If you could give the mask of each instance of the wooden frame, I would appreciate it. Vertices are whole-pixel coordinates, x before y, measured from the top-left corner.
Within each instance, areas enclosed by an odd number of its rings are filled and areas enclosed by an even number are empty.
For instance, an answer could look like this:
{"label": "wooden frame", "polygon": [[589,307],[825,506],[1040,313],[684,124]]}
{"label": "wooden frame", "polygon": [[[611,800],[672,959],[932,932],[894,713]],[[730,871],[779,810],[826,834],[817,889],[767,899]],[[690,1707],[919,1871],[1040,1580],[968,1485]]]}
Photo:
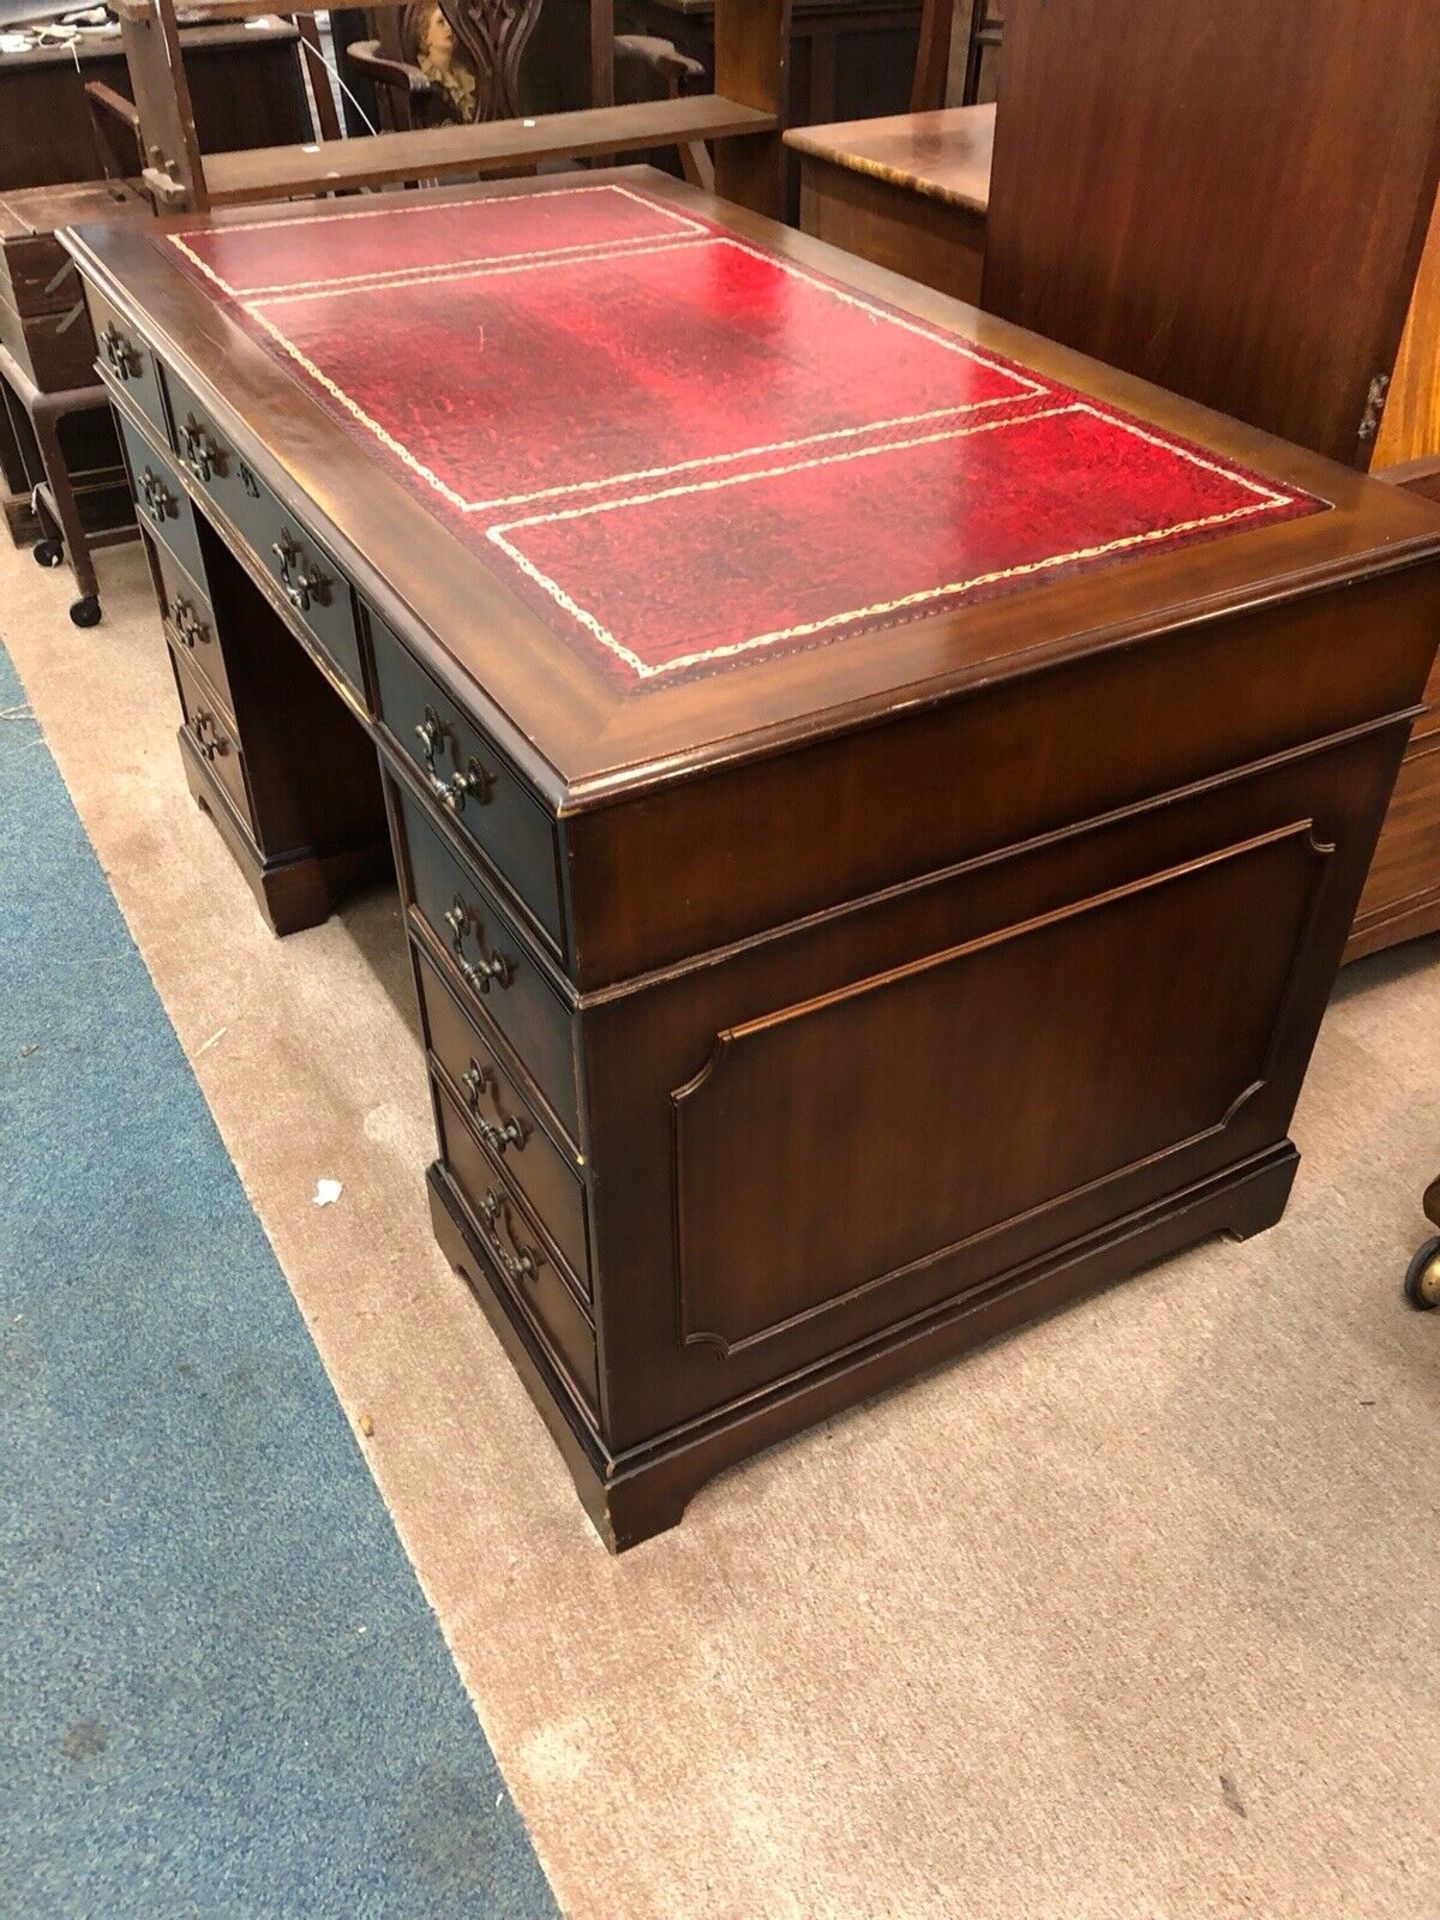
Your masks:
{"label": "wooden frame", "polygon": [[[762,213],[779,211],[782,124],[789,39],[789,0],[720,0],[716,21],[715,93],[625,105],[600,104],[586,110],[526,119],[383,133],[361,140],[254,149],[207,156],[199,150],[172,0],[119,0],[122,34],[140,116],[144,157],[141,183],[160,211],[194,210],[494,172],[556,160],[599,157],[692,142],[716,142],[715,187],[722,196]],[[592,51],[611,14],[609,0],[599,0],[592,13]],[[266,13],[266,0],[235,0],[226,17]]]}

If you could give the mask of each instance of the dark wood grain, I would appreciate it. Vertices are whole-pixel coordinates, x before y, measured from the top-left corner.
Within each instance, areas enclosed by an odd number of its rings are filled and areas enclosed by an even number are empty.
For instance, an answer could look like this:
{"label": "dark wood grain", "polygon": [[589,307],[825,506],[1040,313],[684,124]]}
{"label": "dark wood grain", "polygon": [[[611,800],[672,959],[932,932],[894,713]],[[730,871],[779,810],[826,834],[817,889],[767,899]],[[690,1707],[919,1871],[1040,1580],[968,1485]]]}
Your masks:
{"label": "dark wood grain", "polygon": [[1440,8],[1420,0],[1247,0],[1013,0],[1007,11],[983,301],[990,310],[1345,462],[1369,457],[1362,431],[1372,379],[1390,377],[1440,175]]}
{"label": "dark wood grain", "polygon": [[439,179],[567,159],[607,156],[645,146],[672,144],[681,137],[728,142],[732,136],[764,134],[775,122],[774,108],[756,110],[747,101],[716,94],[628,106],[588,109],[527,122],[514,120],[378,134],[346,145],[343,154],[310,144],[262,148],[206,156],[204,174],[210,204],[216,207],[326,193],[342,178],[347,188],[379,186],[421,178]]}
{"label": "dark wood grain", "polygon": [[[1440,456],[1440,217],[1435,213],[1440,154],[1440,11],[1425,0],[1397,0],[1378,11],[1361,0],[1158,0],[1139,9],[1121,0],[1014,0],[1006,21],[1004,94],[994,157],[982,295],[988,308],[1343,461],[1386,466]],[[1419,771],[1405,776],[1351,942],[1351,957],[1440,925],[1440,790]]]}

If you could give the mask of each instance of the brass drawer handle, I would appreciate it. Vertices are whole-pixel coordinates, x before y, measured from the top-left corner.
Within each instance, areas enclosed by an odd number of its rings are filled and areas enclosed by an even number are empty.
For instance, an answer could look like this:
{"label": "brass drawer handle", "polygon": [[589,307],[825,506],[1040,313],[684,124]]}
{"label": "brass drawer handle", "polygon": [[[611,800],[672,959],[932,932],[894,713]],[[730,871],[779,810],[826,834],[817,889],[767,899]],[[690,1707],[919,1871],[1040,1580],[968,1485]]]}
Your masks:
{"label": "brass drawer handle", "polygon": [[[499,1156],[512,1146],[517,1152],[523,1149],[528,1133],[526,1125],[517,1116],[505,1116],[498,1105],[498,1086],[493,1072],[472,1057],[462,1080],[467,1106],[485,1144]],[[481,1094],[488,1091],[495,1102],[499,1123],[490,1120],[478,1110]]]}
{"label": "brass drawer handle", "polygon": [[[433,707],[426,706],[424,720],[415,729],[432,793],[450,811],[457,814],[463,811],[467,797],[482,805],[487,804],[493,795],[494,779],[473,757],[462,771],[458,765],[459,738],[452,727],[440,717]],[[446,744],[458,764],[448,780],[437,771],[436,758],[442,746]]]}
{"label": "brass drawer handle", "polygon": [[178,637],[186,648],[193,651],[197,645],[209,642],[209,624],[202,620],[192,602],[186,598],[177,597],[171,609],[171,618]]}
{"label": "brass drawer handle", "polygon": [[178,516],[178,499],[169,490],[159,476],[148,465],[140,476],[138,487],[141,503],[156,525],[163,525],[167,519]]}
{"label": "brass drawer handle", "polygon": [[271,545],[278,564],[277,571],[291,605],[302,614],[310,611],[313,602],[328,606],[331,580],[315,565],[306,566],[303,552],[289,532],[283,529],[279,540]]}
{"label": "brass drawer handle", "polygon": [[[538,1275],[540,1256],[536,1250],[522,1244],[515,1232],[512,1210],[508,1202],[493,1190],[487,1190],[479,1210],[489,1231],[486,1237],[488,1249],[510,1282],[534,1281]],[[509,1249],[501,1242],[500,1233],[502,1220]]]}
{"label": "brass drawer handle", "polygon": [[192,417],[187,418],[181,430],[183,445],[182,457],[186,466],[197,479],[208,483],[216,472],[222,470],[223,458],[221,450],[204,426]]}
{"label": "brass drawer handle", "polygon": [[202,711],[191,719],[191,725],[198,749],[209,763],[227,752],[229,743],[220,731],[214,718],[210,713]]}
{"label": "brass drawer handle", "polygon": [[[462,977],[478,994],[487,995],[492,984],[502,988],[509,987],[514,977],[514,967],[508,957],[500,953],[486,954],[483,945],[483,925],[475,911],[457,894],[453,904],[444,914],[445,923],[451,929],[453,957]],[[465,936],[473,925],[480,957],[473,963],[464,953]]]}
{"label": "brass drawer handle", "polygon": [[124,383],[141,374],[141,358],[139,350],[121,334],[112,321],[102,331],[100,343],[104,358],[116,376]]}

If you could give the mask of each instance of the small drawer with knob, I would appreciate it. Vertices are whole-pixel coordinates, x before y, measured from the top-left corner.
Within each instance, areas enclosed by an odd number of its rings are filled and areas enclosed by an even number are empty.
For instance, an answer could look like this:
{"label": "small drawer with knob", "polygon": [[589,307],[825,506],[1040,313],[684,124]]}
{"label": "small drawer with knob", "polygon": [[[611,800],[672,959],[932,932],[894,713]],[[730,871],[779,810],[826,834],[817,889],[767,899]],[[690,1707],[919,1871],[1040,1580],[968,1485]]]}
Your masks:
{"label": "small drawer with knob", "polygon": [[423,1020],[432,1060],[453,1098],[466,1109],[472,1128],[491,1157],[507,1171],[588,1298],[591,1288],[585,1189],[571,1149],[559,1144],[505,1067],[497,1050],[467,1017],[432,963],[421,954],[418,961]]}
{"label": "small drawer with knob", "polygon": [[172,648],[189,659],[229,709],[233,709],[233,698],[223,652],[217,637],[214,615],[207,597],[188,576],[165,547],[156,545],[154,551],[164,621]]}
{"label": "small drawer with knob", "polygon": [[441,1157],[452,1183],[463,1202],[495,1280],[523,1310],[551,1358],[571,1382],[592,1413],[597,1407],[598,1385],[595,1335],[582,1300],[537,1228],[518,1192],[482,1151],[468,1121],[443,1081],[434,1081]]}
{"label": "small drawer with knob", "polygon": [[281,503],[205,407],[174,373],[168,375],[178,458],[192,480],[224,516],[334,668],[358,696],[363,684],[352,592],[339,567]]}
{"label": "small drawer with knob", "polygon": [[458,857],[412,795],[397,788],[395,792],[413,909],[432,944],[444,956],[446,977],[462,990],[461,999],[486,1033],[492,1022],[535,1084],[563,1130],[572,1140],[578,1132],[578,1105],[570,1009],[533,946],[479,875]]}
{"label": "small drawer with knob", "polygon": [[103,380],[128,404],[145,417],[168,446],[170,435],[159,367],[154,356],[137,331],[87,281],[85,292],[96,342],[96,367]]}
{"label": "small drawer with knob", "polygon": [[170,651],[182,707],[187,744],[230,802],[252,837],[255,829],[243,758],[235,736],[233,721],[216,695],[172,643]]}
{"label": "small drawer with knob", "polygon": [[374,666],[377,710],[389,737],[410,762],[435,801],[516,892],[556,950],[561,951],[562,921],[555,823],[507,760],[417,663],[383,621],[367,610]]}
{"label": "small drawer with knob", "polygon": [[205,572],[193,506],[169,460],[157,452],[129,420],[119,415],[119,423],[140,525],[166,546],[184,570],[197,580],[204,580]]}

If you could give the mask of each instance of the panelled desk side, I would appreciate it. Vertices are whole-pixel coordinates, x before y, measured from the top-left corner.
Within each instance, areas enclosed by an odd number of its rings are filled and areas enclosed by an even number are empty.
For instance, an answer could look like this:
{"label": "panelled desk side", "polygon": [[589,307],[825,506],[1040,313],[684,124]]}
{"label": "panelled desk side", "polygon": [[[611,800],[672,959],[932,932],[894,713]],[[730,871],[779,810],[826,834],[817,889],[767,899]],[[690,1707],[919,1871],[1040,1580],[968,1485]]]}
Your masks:
{"label": "panelled desk side", "polygon": [[563,643],[152,247],[114,232],[72,234],[107,360],[181,694],[186,773],[278,929],[311,923],[393,846],[405,899],[441,1151],[429,1179],[437,1237],[488,1312],[559,1443],[597,1529],[618,1549],[674,1523],[699,1484],[772,1440],[1207,1234],[1258,1231],[1282,1211],[1296,1163],[1288,1123],[1435,645],[1440,522],[1429,508],[656,176],[624,169],[622,178],[1333,504],[1333,511],[1032,588],[906,627],[635,695]]}

